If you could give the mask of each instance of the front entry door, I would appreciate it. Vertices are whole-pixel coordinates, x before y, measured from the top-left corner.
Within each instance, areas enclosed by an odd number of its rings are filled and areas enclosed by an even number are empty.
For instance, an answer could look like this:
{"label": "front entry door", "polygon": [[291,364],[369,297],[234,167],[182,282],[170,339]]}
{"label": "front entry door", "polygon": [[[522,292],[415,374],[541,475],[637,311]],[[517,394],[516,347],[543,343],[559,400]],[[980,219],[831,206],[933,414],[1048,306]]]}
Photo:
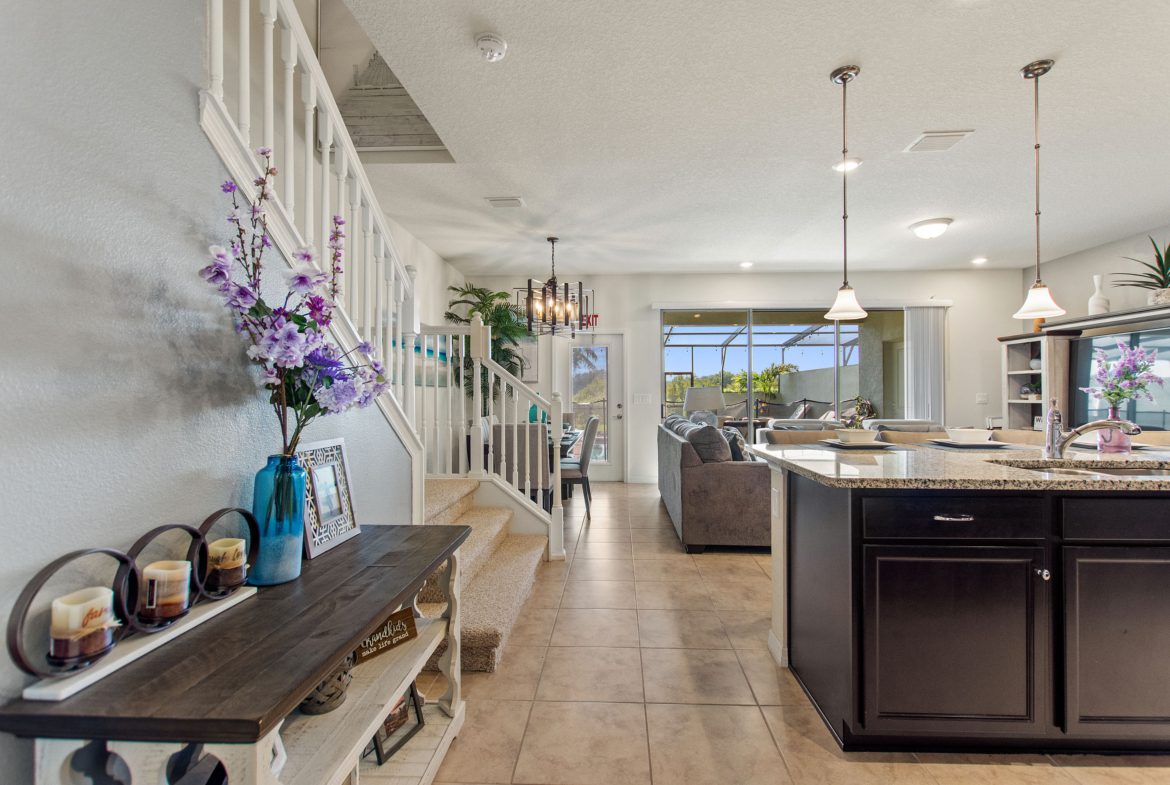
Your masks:
{"label": "front entry door", "polygon": [[[625,438],[624,420],[625,410],[624,385],[623,336],[619,334],[579,334],[573,341],[572,356],[573,425],[582,430],[590,416],[597,416],[600,420],[589,466],[590,482],[623,481],[625,470],[624,450]],[[583,446],[579,443],[573,447],[570,455],[576,457]]]}

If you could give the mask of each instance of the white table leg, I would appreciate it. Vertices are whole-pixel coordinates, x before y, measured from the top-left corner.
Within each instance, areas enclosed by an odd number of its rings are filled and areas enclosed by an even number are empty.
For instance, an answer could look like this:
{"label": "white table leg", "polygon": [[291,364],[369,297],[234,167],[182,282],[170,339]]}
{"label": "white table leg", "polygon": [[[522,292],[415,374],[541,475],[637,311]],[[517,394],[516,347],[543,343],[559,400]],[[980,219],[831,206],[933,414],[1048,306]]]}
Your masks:
{"label": "white table leg", "polygon": [[438,664],[440,670],[446,678],[448,686],[447,690],[439,700],[439,708],[449,716],[454,717],[462,702],[461,693],[461,569],[459,552],[455,551],[448,560],[446,593],[448,598],[448,605],[441,616],[448,621],[447,647]]}

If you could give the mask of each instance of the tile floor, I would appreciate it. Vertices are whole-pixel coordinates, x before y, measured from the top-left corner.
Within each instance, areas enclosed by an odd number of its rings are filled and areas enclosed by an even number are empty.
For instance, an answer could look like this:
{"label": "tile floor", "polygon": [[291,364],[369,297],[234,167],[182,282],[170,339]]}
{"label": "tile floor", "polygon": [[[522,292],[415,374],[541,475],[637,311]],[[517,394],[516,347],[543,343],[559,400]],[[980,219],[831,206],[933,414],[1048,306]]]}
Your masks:
{"label": "tile floor", "polygon": [[[597,484],[591,522],[584,521],[580,489],[566,506],[566,561],[541,565],[539,579],[496,673],[464,675],[467,720],[438,774],[437,783],[559,785],[1099,785],[1170,785],[1170,757],[1007,756],[841,753],[791,675],[774,665],[766,646],[770,612],[770,557],[765,554],[714,552],[693,556],[684,554],[653,485]],[[442,684],[420,682],[424,693],[440,692]]]}

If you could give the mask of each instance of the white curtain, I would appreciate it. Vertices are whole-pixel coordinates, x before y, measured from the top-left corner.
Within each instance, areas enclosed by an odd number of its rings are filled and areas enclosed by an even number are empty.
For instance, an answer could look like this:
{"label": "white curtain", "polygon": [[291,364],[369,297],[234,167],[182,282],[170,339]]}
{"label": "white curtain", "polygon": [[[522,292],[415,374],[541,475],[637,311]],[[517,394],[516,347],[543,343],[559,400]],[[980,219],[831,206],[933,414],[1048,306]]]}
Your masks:
{"label": "white curtain", "polygon": [[912,419],[926,419],[945,425],[945,399],[944,392],[945,366],[945,326],[946,308],[935,306],[923,307],[905,307],[906,407],[906,417]]}

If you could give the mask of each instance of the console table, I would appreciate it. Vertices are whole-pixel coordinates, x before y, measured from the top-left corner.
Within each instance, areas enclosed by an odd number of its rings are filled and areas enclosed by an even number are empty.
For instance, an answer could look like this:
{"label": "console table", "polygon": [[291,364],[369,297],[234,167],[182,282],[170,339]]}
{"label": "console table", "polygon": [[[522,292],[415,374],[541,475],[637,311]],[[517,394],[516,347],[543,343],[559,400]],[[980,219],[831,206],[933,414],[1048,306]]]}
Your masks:
{"label": "console table", "polygon": [[[69,769],[72,755],[96,741],[126,762],[134,783],[169,783],[167,768],[176,753],[219,758],[232,785],[334,785],[357,780],[361,753],[410,683],[444,641],[448,644],[438,663],[450,686],[437,703],[426,705],[426,726],[385,766],[370,769],[362,782],[430,783],[465,716],[460,691],[460,570],[458,549],[471,530],[460,526],[368,526],[358,536],[304,565],[302,576],[289,584],[261,589],[256,596],[60,703],[18,700],[0,707],[0,731],[35,740],[36,785],[65,785],[76,781]],[[416,610],[418,637],[356,667],[345,702],[332,713],[311,717],[296,710],[301,701],[394,610],[413,603],[426,578],[445,564],[448,604],[440,618],[424,619]]]}

